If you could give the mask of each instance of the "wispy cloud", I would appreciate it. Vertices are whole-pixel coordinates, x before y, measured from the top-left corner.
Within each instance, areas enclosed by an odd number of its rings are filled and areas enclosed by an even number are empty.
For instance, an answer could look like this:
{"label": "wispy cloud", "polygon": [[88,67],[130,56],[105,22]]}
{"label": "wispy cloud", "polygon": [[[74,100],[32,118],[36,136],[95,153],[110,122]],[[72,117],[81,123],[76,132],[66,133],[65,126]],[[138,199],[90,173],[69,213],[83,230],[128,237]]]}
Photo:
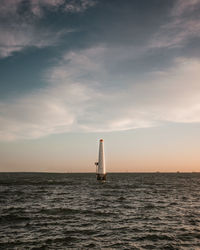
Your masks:
{"label": "wispy cloud", "polygon": [[38,138],[46,135],[71,131],[76,122],[76,115],[78,114],[86,94],[86,89],[78,84],[72,85],[47,88],[40,92],[33,93],[18,99],[10,101],[9,103],[0,103],[1,112],[0,119],[1,128],[0,131],[0,138],[4,140],[11,140],[19,138]]}
{"label": "wispy cloud", "polygon": [[151,47],[156,48],[169,48],[182,47],[191,39],[200,37],[200,24],[199,17],[195,13],[196,9],[200,10],[200,0],[193,0],[189,1],[185,0],[177,0],[169,15],[169,22],[161,26],[160,30],[156,33],[151,41]]}
{"label": "wispy cloud", "polygon": [[183,15],[184,14],[189,12],[193,12],[197,7],[198,9],[200,4],[199,0],[189,0],[191,1],[183,0],[177,0],[175,3],[174,8],[172,10],[171,14],[175,16],[179,16],[178,17]]}
{"label": "wispy cloud", "polygon": [[65,5],[64,10],[68,12],[82,12],[89,8],[90,7],[96,6],[97,2],[96,0],[82,0],[76,1],[78,0],[74,0],[72,1],[68,1]]}
{"label": "wispy cloud", "polygon": [[[173,62],[172,67],[165,71],[161,72],[153,72],[149,74],[147,79],[133,84],[126,84],[120,89],[116,87],[111,90],[107,86],[102,87],[100,75],[104,71],[106,81],[107,74],[104,60],[108,49],[104,47],[95,47],[90,49],[67,53],[63,56],[58,65],[47,71],[45,76],[49,83],[49,86],[42,90],[36,91],[23,97],[5,101],[0,103],[1,112],[0,115],[0,140],[11,140],[27,138],[37,138],[52,134],[73,131],[93,132],[102,131],[115,131],[154,126],[166,122],[181,122],[185,123],[200,122],[200,61],[192,59],[178,58]],[[99,77],[91,77],[96,74]]]}
{"label": "wispy cloud", "polygon": [[97,0],[27,0],[26,3],[22,0],[2,0],[1,3],[0,9],[1,17],[6,17],[9,15],[20,15],[20,9],[25,3],[29,15],[33,14],[38,17],[41,17],[44,13],[44,9],[47,8],[51,8],[51,10],[56,11],[61,7],[61,11],[72,12],[82,12],[91,7],[97,4]]}
{"label": "wispy cloud", "polygon": [[[51,10],[52,11],[56,11],[61,10],[61,12],[82,12],[96,4],[96,1],[84,0],[78,1],[72,0],[68,1],[62,0],[30,0],[26,1],[20,0],[2,0],[0,7],[0,58],[10,56],[14,52],[20,51],[28,47],[35,47],[40,48],[57,45],[63,35],[72,30],[67,29],[62,29],[57,31],[53,30],[49,27],[40,27],[39,22],[45,15],[45,11]],[[25,11],[23,6],[26,5]]]}
{"label": "wispy cloud", "polygon": [[18,29],[18,26],[10,27],[1,27],[0,25],[0,57],[6,57],[10,56],[14,52],[20,51],[28,47],[33,47],[42,48],[50,46],[54,46],[58,44],[63,35],[67,33],[72,31],[68,30],[63,30],[55,32],[49,29],[41,29],[43,28],[38,29],[32,25],[31,25],[24,24],[20,26],[20,29]]}
{"label": "wispy cloud", "polygon": [[61,12],[71,12],[73,13],[82,12],[93,6],[97,4],[97,1],[95,0],[30,0],[30,4],[31,8],[30,9],[33,14],[40,17],[41,16],[44,14],[43,11],[45,7],[48,8],[52,8],[50,9],[56,11],[60,8]]}

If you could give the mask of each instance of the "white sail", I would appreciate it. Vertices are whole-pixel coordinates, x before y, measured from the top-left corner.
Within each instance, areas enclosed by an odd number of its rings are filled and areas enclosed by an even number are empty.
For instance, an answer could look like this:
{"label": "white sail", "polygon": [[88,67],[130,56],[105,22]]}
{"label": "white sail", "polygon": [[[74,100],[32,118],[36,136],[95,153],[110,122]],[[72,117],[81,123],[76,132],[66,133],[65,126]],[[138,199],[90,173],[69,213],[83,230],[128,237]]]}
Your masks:
{"label": "white sail", "polygon": [[105,175],[106,174],[105,163],[104,148],[104,142],[102,138],[99,143],[99,154],[98,167],[97,174]]}

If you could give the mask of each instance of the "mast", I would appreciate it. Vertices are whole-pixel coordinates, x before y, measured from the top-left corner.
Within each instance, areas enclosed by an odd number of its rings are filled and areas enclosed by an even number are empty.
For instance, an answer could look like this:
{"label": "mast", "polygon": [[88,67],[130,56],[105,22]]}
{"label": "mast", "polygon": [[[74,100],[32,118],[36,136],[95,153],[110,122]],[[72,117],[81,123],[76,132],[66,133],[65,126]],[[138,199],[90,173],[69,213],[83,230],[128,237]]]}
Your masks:
{"label": "mast", "polygon": [[97,167],[97,171],[96,176],[97,176],[97,180],[105,181],[106,179],[106,173],[105,162],[104,147],[104,143],[103,139],[100,139],[99,144],[99,157],[98,162],[95,163],[96,167]]}

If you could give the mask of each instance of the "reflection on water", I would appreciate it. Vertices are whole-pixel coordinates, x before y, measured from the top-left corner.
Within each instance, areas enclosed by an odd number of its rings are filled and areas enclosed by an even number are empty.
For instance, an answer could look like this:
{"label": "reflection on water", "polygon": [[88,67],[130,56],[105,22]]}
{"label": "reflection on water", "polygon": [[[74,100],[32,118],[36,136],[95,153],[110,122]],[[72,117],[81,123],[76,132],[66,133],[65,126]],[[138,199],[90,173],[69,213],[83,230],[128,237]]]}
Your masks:
{"label": "reflection on water", "polygon": [[55,174],[23,173],[13,174],[0,173],[0,249],[64,249],[68,248],[85,249],[89,248],[96,249],[108,248],[116,249],[200,249],[200,174],[196,173],[190,174],[163,174],[159,173],[151,174],[109,174],[107,182],[103,184],[97,183],[95,174]]}

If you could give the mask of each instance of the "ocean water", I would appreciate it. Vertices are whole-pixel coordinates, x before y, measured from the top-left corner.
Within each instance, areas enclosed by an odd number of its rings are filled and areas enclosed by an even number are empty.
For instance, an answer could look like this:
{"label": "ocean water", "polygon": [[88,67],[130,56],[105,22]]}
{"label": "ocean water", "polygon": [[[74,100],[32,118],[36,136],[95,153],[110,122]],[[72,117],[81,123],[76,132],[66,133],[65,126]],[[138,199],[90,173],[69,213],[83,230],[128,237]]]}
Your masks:
{"label": "ocean water", "polygon": [[108,181],[102,184],[97,182],[94,174],[57,174],[35,173],[0,173],[0,249],[107,249],[200,249],[200,174],[196,173],[188,174],[181,173],[171,174],[156,173],[152,174],[135,173],[119,174],[108,174]]}

